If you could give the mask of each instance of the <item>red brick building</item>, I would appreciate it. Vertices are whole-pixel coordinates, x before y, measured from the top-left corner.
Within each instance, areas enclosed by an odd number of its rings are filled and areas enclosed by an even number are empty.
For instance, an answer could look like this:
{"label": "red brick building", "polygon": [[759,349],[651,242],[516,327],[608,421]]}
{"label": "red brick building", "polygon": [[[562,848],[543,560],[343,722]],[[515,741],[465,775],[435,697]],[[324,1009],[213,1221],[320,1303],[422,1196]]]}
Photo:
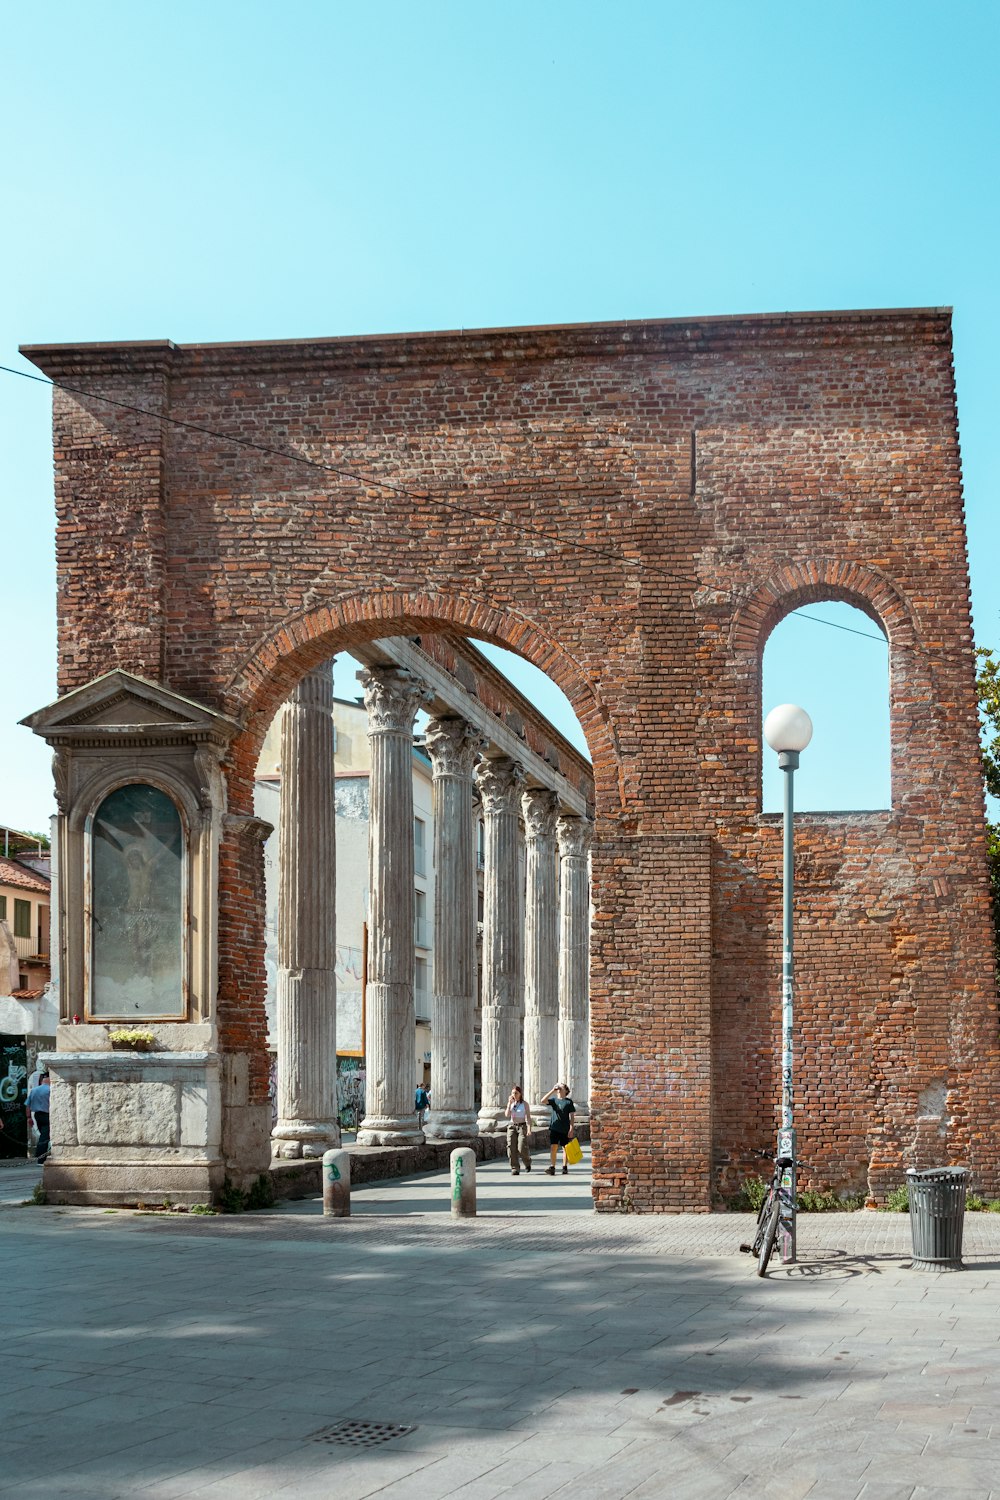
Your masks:
{"label": "red brick building", "polygon": [[[877,620],[890,640],[892,807],[887,813],[804,815],[798,836],[797,973],[797,1127],[816,1181],[881,1195],[910,1164],[965,1160],[978,1186],[1000,1193],[1000,1067],[949,313],[929,310],[746,317],[179,348],[167,343],[31,348],[24,352],[63,388],[54,395],[61,692],[120,666],[241,723],[225,764],[229,813],[220,856],[218,1015],[225,1119],[265,1101],[259,845],[244,835],[259,744],[277,707],[307,668],[364,638],[442,631],[494,639],[544,668],[569,696],[592,748],[598,807],[593,860],[592,1023],[595,1192],[599,1209],[708,1209],[714,1189],[740,1175],[742,1152],[772,1142],[778,1081],[781,850],[778,820],[761,814],[760,660],[770,629],[804,601],[845,599]],[[248,1166],[230,1130],[230,1166]]]}

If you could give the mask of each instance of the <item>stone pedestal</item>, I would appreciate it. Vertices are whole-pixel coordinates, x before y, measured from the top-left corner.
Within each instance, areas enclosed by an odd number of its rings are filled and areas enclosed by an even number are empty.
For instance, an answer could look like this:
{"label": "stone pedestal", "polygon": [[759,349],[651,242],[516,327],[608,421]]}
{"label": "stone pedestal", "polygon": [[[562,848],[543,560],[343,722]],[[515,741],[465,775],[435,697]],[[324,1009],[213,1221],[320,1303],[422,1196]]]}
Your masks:
{"label": "stone pedestal", "polygon": [[158,1050],[141,1053],[112,1051],[105,1026],[60,1027],[59,1049],[38,1059],[50,1070],[52,1091],[51,1127],[58,1146],[43,1168],[43,1185],[50,1202],[78,1204],[201,1204],[210,1202],[222,1187],[225,1171],[220,1148],[221,1122],[220,1065],[212,1026],[152,1025]]}
{"label": "stone pedestal", "polygon": [[275,1155],[282,1158],[319,1156],[340,1144],[336,1079],[336,929],[335,798],[331,665],[326,662],[303,678],[283,709],[281,743],[281,793],[279,827],[279,862],[277,1026],[278,1121],[272,1132]]}
{"label": "stone pedestal", "polygon": [[589,854],[592,826],[587,820],[573,816],[560,816],[556,825],[560,862],[559,1006],[559,1075],[568,1085],[575,1104],[577,1123],[589,1122],[589,962],[590,916]]}
{"label": "stone pedestal", "polygon": [[476,826],[473,802],[473,774],[484,740],[476,730],[459,718],[438,718],[429,723],[424,742],[431,758],[433,772],[435,889],[434,932],[434,1000],[432,1042],[432,1075],[433,1109],[424,1133],[428,1140],[459,1141],[472,1139],[478,1131],[474,1095],[474,1060],[477,954]]}
{"label": "stone pedestal", "polygon": [[523,793],[522,804],[526,843],[525,948],[524,957],[524,1067],[523,1092],[538,1124],[547,1116],[540,1099],[558,1082],[558,935],[559,921],[557,883],[556,826],[558,803],[555,792],[535,787]]}
{"label": "stone pedestal", "polygon": [[485,833],[481,1083],[480,1132],[490,1132],[505,1129],[504,1111],[512,1084],[521,1081],[521,1041],[523,1010],[522,909],[520,874],[520,796],[524,775],[520,766],[507,756],[481,762],[476,775],[482,803]]}
{"label": "stone pedestal", "polygon": [[416,711],[426,695],[424,689],[405,671],[386,668],[362,673],[371,754],[370,789],[370,884],[368,973],[366,996],[366,1086],[365,1115],[357,1136],[359,1146],[419,1144],[424,1140],[415,1116],[414,889],[412,738]]}

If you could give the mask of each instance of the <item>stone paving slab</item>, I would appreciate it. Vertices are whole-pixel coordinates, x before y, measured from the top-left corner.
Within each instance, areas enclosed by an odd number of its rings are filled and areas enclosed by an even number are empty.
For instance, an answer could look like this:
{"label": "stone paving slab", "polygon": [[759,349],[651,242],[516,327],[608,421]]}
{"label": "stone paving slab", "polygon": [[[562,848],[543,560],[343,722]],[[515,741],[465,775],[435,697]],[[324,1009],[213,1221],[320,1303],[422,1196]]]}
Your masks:
{"label": "stone paving slab", "polygon": [[[0,1496],[73,1496],[80,1500],[248,1500],[272,1495],[294,1500],[404,1495],[561,1500],[774,1496],[778,1500],[1000,1500],[1000,1222],[992,1215],[966,1217],[966,1270],[947,1275],[913,1272],[906,1215],[838,1214],[800,1217],[800,1262],[761,1279],[734,1248],[749,1230],[749,1216],[594,1216],[585,1176],[512,1182],[500,1162],[481,1170],[481,1218],[452,1222],[442,1175],[358,1189],[352,1220],[323,1220],[315,1201],[241,1217],[203,1217],[5,1205],[0,1208],[0,1284],[19,1292],[4,1303],[5,1347],[12,1376],[0,1397]],[[344,1419],[413,1426],[408,1435],[368,1449],[332,1446],[315,1435]]]}

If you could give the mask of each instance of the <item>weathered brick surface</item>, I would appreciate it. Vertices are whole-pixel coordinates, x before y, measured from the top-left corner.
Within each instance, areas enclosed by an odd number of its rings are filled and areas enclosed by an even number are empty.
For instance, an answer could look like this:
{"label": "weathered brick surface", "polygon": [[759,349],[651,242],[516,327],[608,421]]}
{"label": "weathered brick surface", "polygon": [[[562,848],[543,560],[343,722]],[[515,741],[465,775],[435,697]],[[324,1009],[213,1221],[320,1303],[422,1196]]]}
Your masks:
{"label": "weathered brick surface", "polygon": [[[736,1177],[746,1148],[772,1141],[776,1098],[780,943],[780,827],[760,812],[760,660],[769,629],[791,608],[813,599],[847,599],[883,623],[891,642],[892,812],[803,818],[799,839],[798,974],[800,1142],[820,1181],[881,1191],[907,1163],[966,1159],[982,1187],[999,1191],[998,1057],[957,430],[948,313],[929,312],[833,314],[236,346],[118,346],[33,350],[35,361],[58,381],[149,409],[151,418],[61,392],[55,402],[60,588],[60,682],[65,691],[116,665],[129,666],[245,720],[228,771],[230,810],[248,814],[257,745],[277,706],[308,666],[364,637],[445,630],[482,636],[521,651],[558,681],[575,706],[593,753],[597,803],[593,985],[595,1174],[600,1208],[707,1208],[712,1184]],[[262,1038],[259,896],[244,843],[225,854],[220,1010],[226,1047],[254,1053]]]}

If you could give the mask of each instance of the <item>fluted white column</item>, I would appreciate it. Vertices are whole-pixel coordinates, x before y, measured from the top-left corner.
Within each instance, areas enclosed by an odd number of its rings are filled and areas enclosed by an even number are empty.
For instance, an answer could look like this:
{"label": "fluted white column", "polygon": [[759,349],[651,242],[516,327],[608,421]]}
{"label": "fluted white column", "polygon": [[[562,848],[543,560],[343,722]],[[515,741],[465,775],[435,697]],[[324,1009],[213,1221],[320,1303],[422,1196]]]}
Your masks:
{"label": "fluted white column", "polygon": [[540,1100],[558,1081],[558,992],[559,920],[556,839],[558,800],[554,791],[533,787],[523,794],[522,805],[526,844],[526,866],[524,984],[525,1007],[524,1030],[524,1096],[540,1124],[546,1114]]}
{"label": "fluted white column", "polygon": [[378,668],[358,675],[364,689],[371,751],[369,849],[370,883],[368,960],[366,1000],[366,1074],[365,1115],[357,1136],[358,1145],[419,1144],[424,1138],[415,1116],[414,889],[412,738],[416,711],[426,696],[425,690],[404,669]]}
{"label": "fluted white column", "polygon": [[277,1060],[278,1120],[272,1132],[275,1154],[283,1158],[314,1157],[340,1145],[336,1068],[336,924],[335,798],[331,663],[327,662],[304,677],[284,706],[281,730],[281,779],[279,828],[278,970],[277,983]]}
{"label": "fluted white column", "polygon": [[589,971],[590,905],[588,856],[593,824],[577,816],[559,816],[557,826],[560,868],[559,1017],[559,1080],[568,1083],[580,1122],[589,1118]]}
{"label": "fluted white column", "polygon": [[521,1045],[523,1010],[522,902],[519,858],[521,843],[520,794],[524,776],[523,768],[507,756],[481,762],[476,775],[481,798],[485,831],[484,906],[482,1004],[481,1098],[479,1130],[486,1133],[503,1129],[505,1105],[512,1085],[521,1082]]}
{"label": "fluted white column", "polygon": [[476,830],[473,773],[485,742],[480,733],[460,718],[431,719],[423,740],[432,762],[434,809],[435,904],[434,911],[434,999],[432,1041],[432,1110],[424,1131],[427,1138],[448,1141],[471,1140],[478,1132],[474,1093],[474,1054],[477,963],[476,951],[478,892],[476,873]]}

